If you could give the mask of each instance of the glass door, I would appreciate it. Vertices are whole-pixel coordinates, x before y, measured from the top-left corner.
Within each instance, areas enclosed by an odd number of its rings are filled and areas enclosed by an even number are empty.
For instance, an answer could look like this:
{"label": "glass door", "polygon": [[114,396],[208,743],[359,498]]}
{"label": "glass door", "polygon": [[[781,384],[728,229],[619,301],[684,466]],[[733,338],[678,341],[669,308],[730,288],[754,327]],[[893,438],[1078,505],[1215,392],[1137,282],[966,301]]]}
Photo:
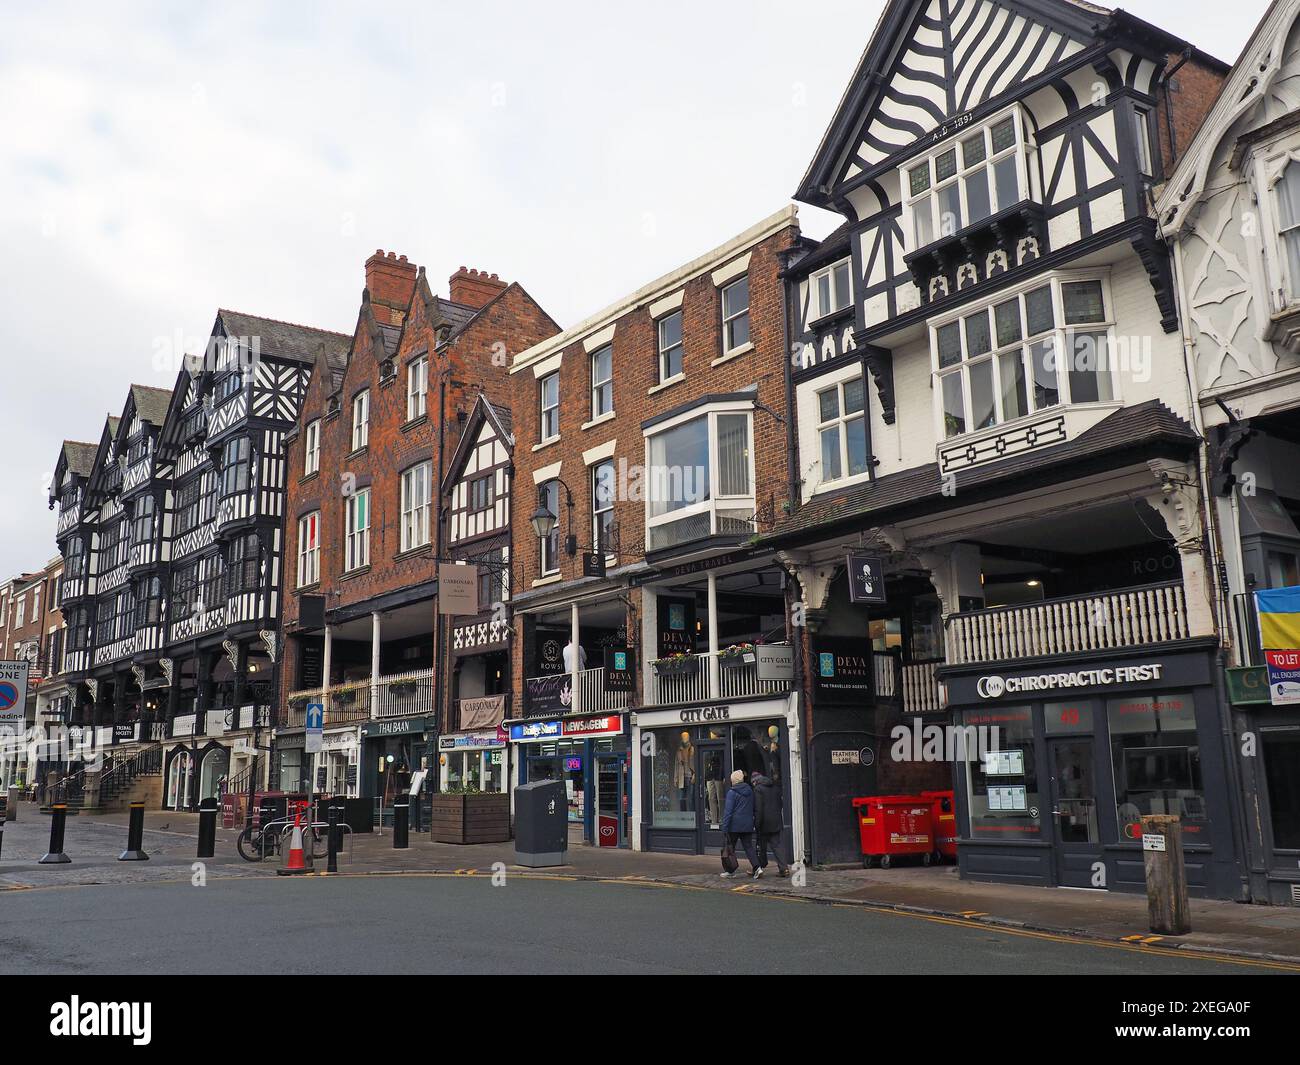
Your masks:
{"label": "glass door", "polygon": [[1063,886],[1086,888],[1104,887],[1106,881],[1096,879],[1097,864],[1103,861],[1098,820],[1094,763],[1094,740],[1090,737],[1052,740],[1048,742],[1051,777],[1052,819],[1057,883]]}
{"label": "glass door", "polygon": [[626,764],[624,756],[620,754],[596,755],[596,828],[597,845],[601,847],[621,847],[626,845],[626,817],[627,805]]}
{"label": "glass door", "polygon": [[695,779],[699,790],[696,806],[698,812],[699,840],[698,853],[720,850],[723,842],[721,823],[727,788],[727,770],[725,754],[725,744],[721,742],[701,742],[696,747]]}

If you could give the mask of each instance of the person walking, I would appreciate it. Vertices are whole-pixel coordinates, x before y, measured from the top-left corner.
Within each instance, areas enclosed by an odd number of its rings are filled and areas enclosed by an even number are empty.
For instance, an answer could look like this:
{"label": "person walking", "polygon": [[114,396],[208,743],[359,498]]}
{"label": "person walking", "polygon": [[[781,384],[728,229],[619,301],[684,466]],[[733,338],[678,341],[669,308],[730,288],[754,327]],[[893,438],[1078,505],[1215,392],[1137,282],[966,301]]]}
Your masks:
{"label": "person walking", "polygon": [[[736,842],[740,842],[751,867],[751,877],[757,877],[762,874],[753,849],[754,817],[754,791],[747,782],[743,771],[735,770],[730,777],[731,788],[727,792],[721,827],[727,841],[728,849],[734,854]],[[719,876],[730,879],[736,876],[735,872],[723,871]]]}
{"label": "person walking", "polygon": [[754,815],[758,862],[758,869],[754,877],[762,877],[767,865],[769,847],[778,864],[778,877],[788,876],[789,868],[782,860],[780,850],[780,839],[783,829],[783,818],[781,793],[772,780],[762,773],[754,773],[751,779],[754,796]]}

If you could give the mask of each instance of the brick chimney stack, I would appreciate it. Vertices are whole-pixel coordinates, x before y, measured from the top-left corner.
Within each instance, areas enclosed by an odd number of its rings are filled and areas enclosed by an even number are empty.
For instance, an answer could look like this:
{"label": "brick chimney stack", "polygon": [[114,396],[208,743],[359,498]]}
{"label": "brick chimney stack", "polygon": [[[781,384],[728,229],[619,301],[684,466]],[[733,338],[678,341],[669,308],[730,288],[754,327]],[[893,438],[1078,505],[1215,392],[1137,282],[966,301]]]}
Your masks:
{"label": "brick chimney stack", "polygon": [[412,297],[417,274],[417,266],[408,262],[406,256],[378,249],[365,263],[366,287],[369,291],[373,310],[377,320],[383,325],[400,325],[404,319]]}
{"label": "brick chimney stack", "polygon": [[508,287],[508,283],[499,279],[498,275],[461,266],[449,279],[450,298],[452,302],[480,309]]}

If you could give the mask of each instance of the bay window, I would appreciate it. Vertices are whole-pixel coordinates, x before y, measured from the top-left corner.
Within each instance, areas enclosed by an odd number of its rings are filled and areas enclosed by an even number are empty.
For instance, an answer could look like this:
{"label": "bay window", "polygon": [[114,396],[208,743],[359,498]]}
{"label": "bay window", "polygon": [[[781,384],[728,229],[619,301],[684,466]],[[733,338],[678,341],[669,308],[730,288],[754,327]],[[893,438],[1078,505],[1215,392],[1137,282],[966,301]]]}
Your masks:
{"label": "bay window", "polygon": [[230,545],[230,564],[228,570],[228,588],[231,595],[238,593],[257,591],[260,583],[260,548],[259,539],[256,533],[247,533],[235,538]]}
{"label": "bay window", "polygon": [[1018,112],[1012,111],[975,130],[945,142],[919,162],[911,162],[903,168],[903,185],[906,196],[906,211],[911,223],[905,226],[908,252],[918,250],[998,213],[1027,198],[1024,159],[1025,149]]}
{"label": "bay window", "polygon": [[1300,160],[1293,159],[1286,165],[1274,187],[1278,211],[1281,250],[1286,266],[1285,303],[1300,303]]}
{"label": "bay window", "polygon": [[868,463],[865,412],[865,393],[863,377],[838,384],[817,394],[818,410],[818,431],[822,468],[822,482],[833,481],[845,476],[854,476],[868,472]]}
{"label": "bay window", "polygon": [[223,498],[231,495],[247,492],[250,484],[250,449],[248,437],[240,437],[227,444],[223,454],[221,478],[221,494]]}
{"label": "bay window", "polygon": [[406,551],[429,544],[430,538],[431,481],[431,463],[425,462],[409,469],[401,475],[401,550]]}
{"label": "bay window", "polygon": [[370,488],[365,488],[348,497],[345,502],[345,573],[364,567],[369,564],[370,528]]}
{"label": "bay window", "polygon": [[938,384],[936,392],[944,439],[1011,421],[1063,403],[1105,402],[1114,399],[1112,340],[1103,283],[1100,278],[1056,278],[931,327],[931,345]]}
{"label": "bay window", "polygon": [[647,434],[649,478],[646,486],[648,547],[651,551],[714,535],[747,535],[753,532],[754,492],[751,415],[747,407],[736,405],[673,421],[665,427],[651,427]]}
{"label": "bay window", "polygon": [[317,583],[320,575],[320,512],[316,511],[303,516],[298,523],[298,555],[297,586],[301,588]]}
{"label": "bay window", "polygon": [[151,495],[144,495],[136,500],[132,520],[131,545],[146,545],[152,543],[156,505],[155,498]]}

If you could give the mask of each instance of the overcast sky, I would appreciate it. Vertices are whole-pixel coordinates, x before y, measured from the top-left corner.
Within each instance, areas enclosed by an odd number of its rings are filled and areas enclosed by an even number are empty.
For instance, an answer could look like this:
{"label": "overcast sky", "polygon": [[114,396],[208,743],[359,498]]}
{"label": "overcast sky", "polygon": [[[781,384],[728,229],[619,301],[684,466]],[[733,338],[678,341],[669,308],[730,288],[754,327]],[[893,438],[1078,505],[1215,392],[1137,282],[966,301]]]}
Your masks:
{"label": "overcast sky", "polygon": [[[0,408],[8,481],[0,517],[0,577],[40,567],[56,550],[46,492],[62,438],[97,441],[107,413],[119,414],[130,382],[171,387],[176,373],[164,357],[175,336],[201,346],[219,306],[350,332],[354,325],[366,256],[381,246],[426,266],[436,292],[462,263],[520,282],[565,326],[780,209],[804,172],[881,11],[881,0],[657,0],[653,5],[607,2],[490,3],[26,4],[0,0],[0,357],[4,372]],[[1231,62],[1265,9],[1265,0],[1133,0],[1126,8]],[[820,238],[836,223],[832,216],[803,207],[804,231]]]}

